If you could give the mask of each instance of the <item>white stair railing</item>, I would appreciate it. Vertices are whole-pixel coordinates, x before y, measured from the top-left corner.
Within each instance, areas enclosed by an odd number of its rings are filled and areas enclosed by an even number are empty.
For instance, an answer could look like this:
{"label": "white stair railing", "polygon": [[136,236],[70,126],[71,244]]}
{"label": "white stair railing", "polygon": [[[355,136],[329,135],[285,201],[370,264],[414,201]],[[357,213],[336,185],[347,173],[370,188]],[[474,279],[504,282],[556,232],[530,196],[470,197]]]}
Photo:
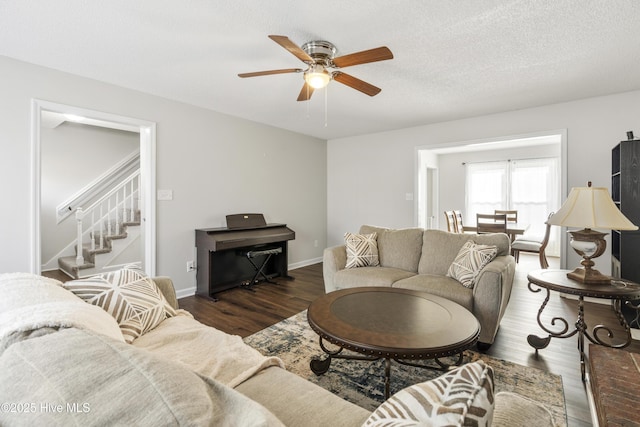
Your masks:
{"label": "white stair railing", "polygon": [[77,192],[66,200],[59,204],[56,208],[56,213],[57,223],[61,223],[66,218],[72,214],[78,207],[85,206],[93,200],[100,194],[117,184],[140,168],[140,154],[137,150],[126,157]]}
{"label": "white stair railing", "polygon": [[[113,230],[117,236],[121,231],[121,222],[135,222],[135,211],[139,205],[140,183],[140,174],[139,170],[130,175],[124,180],[87,208],[80,207],[76,208],[77,235],[76,240],[77,249],[76,262],[78,266],[84,264],[83,243],[86,238],[90,239],[91,250],[105,249],[105,237],[112,235]],[[130,211],[127,216],[127,207]]]}

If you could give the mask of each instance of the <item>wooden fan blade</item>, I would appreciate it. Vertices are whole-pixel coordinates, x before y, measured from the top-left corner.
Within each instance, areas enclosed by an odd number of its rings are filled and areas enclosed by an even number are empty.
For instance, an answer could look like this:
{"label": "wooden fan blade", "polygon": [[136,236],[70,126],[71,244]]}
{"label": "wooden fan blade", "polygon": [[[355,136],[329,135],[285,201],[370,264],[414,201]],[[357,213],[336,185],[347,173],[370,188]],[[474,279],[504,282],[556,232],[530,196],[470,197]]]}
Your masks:
{"label": "wooden fan blade", "polygon": [[296,73],[301,72],[304,70],[297,68],[292,68],[288,69],[284,69],[264,71],[245,73],[238,74],[238,76],[242,78],[259,76],[268,75],[288,73]]}
{"label": "wooden fan blade", "polygon": [[314,91],[314,88],[310,86],[305,82],[302,89],[301,90],[297,99],[297,101],[306,101],[310,99]]}
{"label": "wooden fan blade", "polygon": [[374,96],[378,94],[381,90],[381,89],[368,83],[349,75],[342,72],[333,72],[333,80],[337,81],[352,88],[357,90],[370,96]]}
{"label": "wooden fan blade", "polygon": [[361,64],[386,60],[393,59],[393,53],[385,46],[341,56],[333,59],[333,63],[340,68]]}
{"label": "wooden fan blade", "polygon": [[267,36],[283,47],[295,56],[302,61],[306,63],[314,63],[313,59],[297,45],[291,41],[288,37],[284,36],[274,35]]}

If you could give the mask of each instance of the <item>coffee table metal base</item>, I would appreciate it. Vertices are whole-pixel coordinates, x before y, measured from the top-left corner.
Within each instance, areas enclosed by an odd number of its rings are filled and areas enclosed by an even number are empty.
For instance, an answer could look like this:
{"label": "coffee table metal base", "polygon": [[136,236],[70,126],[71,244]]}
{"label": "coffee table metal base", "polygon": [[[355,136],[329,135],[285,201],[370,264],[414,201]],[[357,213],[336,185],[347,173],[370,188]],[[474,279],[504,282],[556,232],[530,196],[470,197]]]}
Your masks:
{"label": "coffee table metal base", "polygon": [[427,369],[445,371],[449,370],[454,366],[461,366],[463,359],[464,351],[457,353],[457,360],[452,364],[448,364],[441,361],[440,358],[424,359],[422,360],[433,360],[439,366],[435,366],[410,362],[403,359],[386,357],[381,357],[353,354],[341,354],[344,348],[340,347],[336,350],[330,350],[324,344],[323,338],[320,336],[319,343],[321,348],[327,356],[323,359],[313,359],[310,363],[310,368],[315,375],[323,375],[329,370],[332,359],[345,359],[352,360],[375,361],[381,359],[385,359],[385,370],[384,374],[385,384],[385,400],[389,398],[390,394],[391,360],[403,365]]}

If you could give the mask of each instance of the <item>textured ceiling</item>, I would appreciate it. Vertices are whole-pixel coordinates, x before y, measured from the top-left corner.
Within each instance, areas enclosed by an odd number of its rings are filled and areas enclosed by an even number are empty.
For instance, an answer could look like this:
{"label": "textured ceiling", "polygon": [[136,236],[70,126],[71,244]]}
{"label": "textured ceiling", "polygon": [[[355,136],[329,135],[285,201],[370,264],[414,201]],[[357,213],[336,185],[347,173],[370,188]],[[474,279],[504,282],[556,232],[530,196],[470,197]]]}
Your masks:
{"label": "textured ceiling", "polygon": [[[0,0],[0,54],[33,63],[325,139],[383,131],[640,89],[640,0],[473,1],[411,0],[326,0],[320,3],[297,0],[260,1],[234,0],[137,0],[88,1],[84,0]],[[286,74],[240,79],[237,73],[304,66],[302,62],[268,38],[268,34],[285,35],[299,45],[311,40],[327,40],[335,44],[342,55],[380,46],[390,47],[394,60],[354,66],[344,71],[383,89],[379,95],[370,97],[336,82],[316,92],[310,102],[295,101],[303,83],[301,74]]]}

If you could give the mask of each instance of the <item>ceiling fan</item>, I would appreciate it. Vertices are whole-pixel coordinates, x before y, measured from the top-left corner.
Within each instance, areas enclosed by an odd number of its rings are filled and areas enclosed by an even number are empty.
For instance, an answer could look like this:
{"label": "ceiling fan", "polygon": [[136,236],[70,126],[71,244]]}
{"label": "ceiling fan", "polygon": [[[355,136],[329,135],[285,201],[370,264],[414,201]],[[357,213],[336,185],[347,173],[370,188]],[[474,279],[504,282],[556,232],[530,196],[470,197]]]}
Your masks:
{"label": "ceiling fan", "polygon": [[337,49],[332,43],[325,41],[310,41],[300,47],[294,43],[287,36],[269,35],[268,37],[283,47],[307,65],[307,69],[297,68],[282,69],[238,74],[241,78],[288,73],[303,73],[304,84],[297,99],[299,101],[305,101],[310,99],[314,90],[327,86],[330,81],[334,80],[368,95],[373,97],[382,90],[375,86],[354,77],[339,70],[344,67],[392,59],[394,54],[385,46],[336,57]]}

